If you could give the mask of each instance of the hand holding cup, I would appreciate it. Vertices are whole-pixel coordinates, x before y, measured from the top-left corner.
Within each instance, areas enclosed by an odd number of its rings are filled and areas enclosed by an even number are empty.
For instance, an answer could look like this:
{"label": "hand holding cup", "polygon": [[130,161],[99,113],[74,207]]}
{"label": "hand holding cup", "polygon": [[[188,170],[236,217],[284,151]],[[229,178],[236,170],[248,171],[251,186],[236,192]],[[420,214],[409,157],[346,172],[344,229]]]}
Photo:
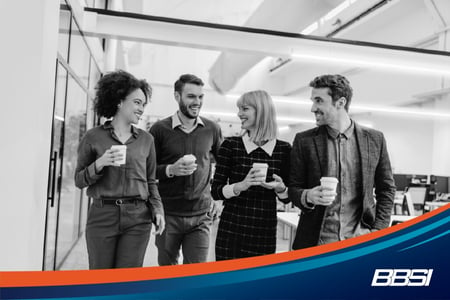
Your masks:
{"label": "hand holding cup", "polygon": [[190,154],[187,154],[182,157],[176,161],[172,166],[171,164],[170,171],[176,176],[187,176],[192,174],[197,168],[197,164],[195,163],[196,159],[194,155]]}
{"label": "hand holding cup", "polygon": [[246,176],[243,180],[235,184],[234,189],[235,194],[239,194],[241,192],[248,190],[251,186],[255,186],[260,185],[265,181],[266,178],[267,168],[266,171],[262,170],[259,168],[252,167]]}
{"label": "hand holding cup", "polygon": [[314,188],[308,191],[307,196],[307,202],[308,202],[314,205],[318,205],[327,206],[331,205],[335,198],[337,194],[336,189],[338,182],[337,178],[331,177],[321,177],[321,185]]}
{"label": "hand holding cup", "polygon": [[280,193],[286,190],[286,186],[283,181],[281,177],[275,174],[273,174],[273,176],[274,180],[270,182],[263,182],[261,185],[265,188],[270,189],[274,189],[276,193]]}
{"label": "hand holding cup", "polygon": [[126,164],[126,154],[127,146],[125,145],[114,145],[110,147],[113,152],[113,162],[115,166],[118,166]]}
{"label": "hand holding cup", "polygon": [[126,145],[114,145],[109,149],[108,149],[104,152],[102,156],[95,161],[95,166],[96,172],[100,172],[106,166],[119,166],[126,163]]}

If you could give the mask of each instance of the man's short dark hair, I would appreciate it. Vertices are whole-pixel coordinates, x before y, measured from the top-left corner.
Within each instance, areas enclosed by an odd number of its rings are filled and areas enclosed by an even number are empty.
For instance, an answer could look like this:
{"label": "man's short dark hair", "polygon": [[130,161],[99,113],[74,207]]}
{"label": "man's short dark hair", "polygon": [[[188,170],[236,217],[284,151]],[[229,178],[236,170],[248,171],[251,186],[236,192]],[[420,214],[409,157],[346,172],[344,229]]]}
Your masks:
{"label": "man's short dark hair", "polygon": [[313,88],[329,88],[329,94],[332,98],[333,104],[342,97],[343,97],[347,100],[345,106],[347,112],[352,99],[353,91],[348,80],[343,76],[338,74],[332,75],[328,74],[326,75],[322,75],[315,78],[310,82],[309,86]]}
{"label": "man's short dark hair", "polygon": [[152,89],[145,79],[139,80],[131,74],[122,70],[112,72],[108,73],[99,80],[96,86],[95,109],[98,115],[108,118],[113,117],[117,112],[119,104],[132,92],[137,89],[141,89],[148,102],[152,94]]}
{"label": "man's short dark hair", "polygon": [[184,74],[179,77],[179,79],[175,82],[174,87],[174,91],[179,93],[181,95],[183,89],[185,84],[192,84],[200,86],[203,86],[204,84],[202,80],[198,77],[194,75],[190,74]]}

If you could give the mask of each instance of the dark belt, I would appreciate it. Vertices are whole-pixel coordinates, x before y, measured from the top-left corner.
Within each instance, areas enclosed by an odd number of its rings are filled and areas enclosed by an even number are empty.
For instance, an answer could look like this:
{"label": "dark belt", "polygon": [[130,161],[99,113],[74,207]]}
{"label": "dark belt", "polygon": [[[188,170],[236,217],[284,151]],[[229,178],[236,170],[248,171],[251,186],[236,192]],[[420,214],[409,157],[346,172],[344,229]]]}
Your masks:
{"label": "dark belt", "polygon": [[94,201],[96,201],[103,205],[116,205],[118,206],[124,204],[139,204],[137,203],[142,202],[146,201],[141,199],[135,198],[120,198],[116,199],[94,199]]}

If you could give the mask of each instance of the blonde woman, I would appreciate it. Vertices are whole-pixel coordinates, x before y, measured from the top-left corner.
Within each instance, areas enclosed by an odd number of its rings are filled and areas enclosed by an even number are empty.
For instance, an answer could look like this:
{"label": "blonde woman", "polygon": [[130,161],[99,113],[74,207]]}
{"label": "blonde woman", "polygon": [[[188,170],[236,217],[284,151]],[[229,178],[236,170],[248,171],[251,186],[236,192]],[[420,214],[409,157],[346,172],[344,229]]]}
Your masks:
{"label": "blonde woman", "polygon": [[[276,198],[280,199],[284,204],[288,202],[286,185],[288,181],[290,152],[291,147],[288,143],[277,139],[277,128],[275,108],[270,96],[266,91],[259,90],[245,93],[238,100],[237,105],[243,136],[227,138],[222,144],[219,150],[212,188],[213,199],[224,200],[224,207],[221,217],[216,242],[216,260],[221,260],[248,257],[274,253],[276,248],[276,228],[277,224],[276,209]],[[253,167],[254,163],[268,164],[267,177],[260,170]]]}

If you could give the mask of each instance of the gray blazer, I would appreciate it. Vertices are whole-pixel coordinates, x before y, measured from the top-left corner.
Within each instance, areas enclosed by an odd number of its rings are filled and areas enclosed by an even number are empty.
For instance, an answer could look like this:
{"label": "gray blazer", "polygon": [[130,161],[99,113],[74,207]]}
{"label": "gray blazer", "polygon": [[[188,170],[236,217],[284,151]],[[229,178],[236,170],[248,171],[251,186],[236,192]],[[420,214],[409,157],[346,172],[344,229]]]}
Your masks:
{"label": "gray blazer", "polygon": [[[313,210],[303,206],[300,200],[303,191],[320,185],[320,178],[328,174],[327,130],[325,126],[321,126],[296,134],[291,154],[291,162],[289,192],[289,199],[302,211],[292,249],[298,249],[317,246],[324,217],[325,206],[316,206]],[[396,189],[394,182],[389,158],[384,137],[382,133],[376,130],[363,127],[355,123],[355,132],[361,160],[362,173],[362,183],[363,187],[361,197],[363,207],[361,222],[364,227],[377,230],[388,227]],[[375,188],[375,201],[373,195],[373,188]]]}

